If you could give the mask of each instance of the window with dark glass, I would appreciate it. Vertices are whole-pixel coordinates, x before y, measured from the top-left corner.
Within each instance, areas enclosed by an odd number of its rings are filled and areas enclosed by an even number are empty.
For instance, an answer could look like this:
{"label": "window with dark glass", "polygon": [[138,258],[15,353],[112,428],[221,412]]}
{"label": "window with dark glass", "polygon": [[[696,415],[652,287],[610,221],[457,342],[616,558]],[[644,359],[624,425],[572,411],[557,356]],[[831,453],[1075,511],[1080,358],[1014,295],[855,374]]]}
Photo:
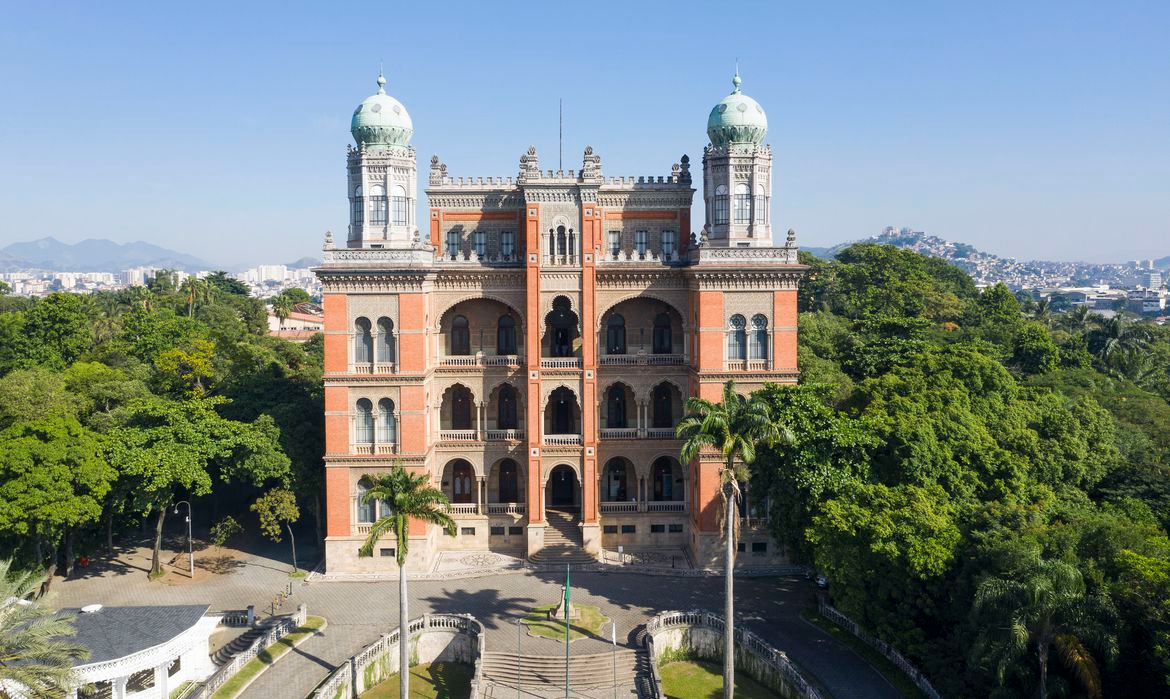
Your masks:
{"label": "window with dark glass", "polygon": [[457,259],[459,251],[459,233],[456,231],[448,231],[446,238],[446,255],[449,259],[453,260]]}
{"label": "window with dark glass", "polygon": [[505,503],[513,503],[517,502],[518,486],[517,466],[516,462],[510,459],[506,459],[499,465],[498,476],[498,502]]}
{"label": "window with dark glass", "polygon": [[385,189],[379,185],[374,185],[370,191],[370,222],[374,225],[385,225],[387,222],[387,203]]}
{"label": "window with dark glass", "polygon": [[660,457],[653,463],[653,500],[658,501],[670,501],[674,499],[673,480],[673,465],[668,457]]}
{"label": "window with dark glass", "polygon": [[501,256],[506,261],[510,261],[514,259],[515,251],[515,232],[506,231],[501,233],[500,242]]}
{"label": "window with dark glass", "polygon": [[638,257],[641,259],[645,257],[647,246],[647,232],[643,230],[635,231],[635,246]]}
{"label": "window with dark glass", "polygon": [[473,239],[476,256],[480,259],[483,259],[486,255],[486,231],[475,231],[473,234]]}
{"label": "window with dark glass", "polygon": [[367,318],[362,317],[355,320],[354,357],[354,362],[358,364],[373,362],[373,345],[372,330],[370,322]]}
{"label": "window with dark glass", "polygon": [[358,225],[362,225],[364,218],[364,200],[362,187],[359,186],[355,188],[353,198],[351,204],[351,219],[353,224]]}
{"label": "window with dark glass", "polygon": [[457,430],[468,430],[473,429],[472,422],[472,411],[473,409],[470,391],[466,388],[462,386],[457,386],[452,390],[451,403],[451,411],[452,429]]}
{"label": "window with dark glass", "polygon": [[369,490],[369,482],[365,477],[359,482],[357,488],[357,523],[373,523],[376,519],[375,504],[374,500],[364,501],[365,497]]}
{"label": "window with dark glass", "polygon": [[655,316],[652,334],[652,350],[654,354],[670,354],[672,350],[672,329],[669,315],[665,313],[660,313]]}
{"label": "window with dark glass", "polygon": [[676,250],[676,235],[674,231],[664,230],[661,234],[661,245],[663,258],[668,261],[674,258]]}
{"label": "window with dark glass", "polygon": [[382,317],[378,321],[377,325],[378,329],[378,334],[376,346],[377,354],[377,361],[383,363],[391,363],[395,361],[395,339],[393,331],[393,324],[392,320],[386,317]]}
{"label": "window with dark glass", "polygon": [[394,225],[407,225],[409,204],[405,189],[399,185],[394,188],[394,194],[391,201],[391,220]]}
{"label": "window with dark glass", "polygon": [[746,338],[746,319],[741,315],[737,314],[732,316],[729,323],[728,338],[728,360],[741,360],[746,359],[747,355]]}
{"label": "window with dark glass", "polygon": [[517,429],[517,397],[515,389],[509,385],[505,385],[500,388],[498,396],[497,417],[497,429],[506,430],[512,430]]}
{"label": "window with dark glass", "polygon": [[373,407],[371,401],[363,398],[357,401],[355,415],[355,443],[362,444],[368,444],[374,442],[374,428]]}
{"label": "window with dark glass", "polygon": [[608,231],[608,237],[610,254],[612,258],[617,259],[620,255],[620,231]]}
{"label": "window with dark glass", "polygon": [[767,224],[767,219],[768,208],[767,201],[767,196],[763,185],[758,185],[756,195],[754,201],[754,222],[757,224]]}
{"label": "window with dark glass", "polygon": [[608,319],[606,331],[606,350],[608,354],[615,355],[622,355],[627,353],[626,336],[626,331],[624,317],[614,312]]}
{"label": "window with dark glass", "polygon": [[751,195],[749,186],[743,183],[735,185],[735,193],[733,205],[734,209],[734,222],[738,224],[743,224],[750,223],[751,219]]}
{"label": "window with dark glass", "polygon": [[752,329],[751,350],[750,355],[752,359],[767,359],[768,355],[768,348],[769,340],[768,335],[767,320],[762,314],[758,314],[752,317]]}
{"label": "window with dark glass", "polygon": [[468,319],[462,315],[456,315],[452,320],[451,326],[450,345],[450,354],[457,356],[471,354],[470,349],[470,335]]}
{"label": "window with dark glass", "polygon": [[511,355],[516,354],[517,349],[515,321],[511,315],[505,314],[499,318],[497,326],[497,355]]}
{"label": "window with dark glass", "polygon": [[397,426],[393,400],[386,398],[379,400],[378,423],[378,439],[379,443],[393,444],[397,443]]}
{"label": "window with dark glass", "polygon": [[609,388],[607,392],[607,428],[612,429],[619,429],[627,427],[626,409],[626,399],[623,387],[619,385],[614,385]]}
{"label": "window with dark glass", "polygon": [[670,386],[664,383],[655,387],[652,400],[653,404],[653,428],[669,428],[674,427],[672,398]]}
{"label": "window with dark glass", "polygon": [[723,185],[718,185],[715,190],[713,219],[715,225],[728,223],[729,217],[729,192],[727,186]]}

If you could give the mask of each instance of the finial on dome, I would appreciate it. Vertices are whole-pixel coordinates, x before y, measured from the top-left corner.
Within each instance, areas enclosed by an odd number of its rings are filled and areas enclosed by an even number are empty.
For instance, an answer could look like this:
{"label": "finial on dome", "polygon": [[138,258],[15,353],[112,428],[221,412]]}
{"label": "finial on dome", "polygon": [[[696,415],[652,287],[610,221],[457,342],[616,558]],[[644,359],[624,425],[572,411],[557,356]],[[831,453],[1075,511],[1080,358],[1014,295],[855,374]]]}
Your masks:
{"label": "finial on dome", "polygon": [[384,76],[381,61],[380,63],[379,70],[379,74],[376,82],[379,86],[377,94],[385,94],[384,87],[386,80]]}
{"label": "finial on dome", "polygon": [[738,65],[738,61],[736,61],[735,74],[732,81],[734,86],[733,93],[740,93],[740,86],[742,82],[739,72]]}

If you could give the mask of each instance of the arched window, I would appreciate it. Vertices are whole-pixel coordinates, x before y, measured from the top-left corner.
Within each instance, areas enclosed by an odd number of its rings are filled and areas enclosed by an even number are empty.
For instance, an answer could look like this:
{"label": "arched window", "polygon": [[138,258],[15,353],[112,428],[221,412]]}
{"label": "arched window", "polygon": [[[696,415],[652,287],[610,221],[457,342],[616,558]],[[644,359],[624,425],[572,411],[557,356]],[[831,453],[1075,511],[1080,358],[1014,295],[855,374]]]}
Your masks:
{"label": "arched window", "polygon": [[674,499],[674,485],[673,464],[668,457],[663,456],[655,460],[652,469],[653,479],[652,492],[652,499],[656,501],[670,501]]}
{"label": "arched window", "polygon": [[624,387],[620,385],[613,385],[607,391],[607,398],[606,402],[607,410],[607,428],[612,429],[619,429],[627,427],[626,399]]}
{"label": "arched window", "polygon": [[652,344],[653,354],[670,354],[672,350],[672,330],[670,316],[666,313],[660,313],[655,316],[653,325]]}
{"label": "arched window", "polygon": [[766,224],[768,216],[768,206],[766,190],[763,185],[758,185],[754,203],[754,224]]}
{"label": "arched window", "polygon": [[673,407],[671,386],[665,382],[655,387],[652,394],[653,412],[652,420],[654,428],[670,428],[674,427]]}
{"label": "arched window", "polygon": [[352,224],[360,226],[363,222],[364,218],[364,201],[362,188],[360,185],[354,188],[353,198],[351,202],[351,220]]}
{"label": "arched window", "polygon": [[369,444],[374,442],[374,428],[373,407],[371,401],[364,398],[358,400],[356,404],[355,423],[355,443],[360,444]]}
{"label": "arched window", "polygon": [[577,315],[571,310],[571,304],[568,298],[563,296],[559,296],[554,299],[553,309],[546,317],[546,332],[549,338],[549,350],[552,357],[573,357],[575,352],[574,341],[577,337],[578,321]]}
{"label": "arched window", "polygon": [[450,347],[449,351],[451,355],[470,355],[470,335],[468,319],[462,315],[456,315],[452,320],[451,326],[450,343]]}
{"label": "arched window", "polygon": [[473,429],[472,422],[472,397],[469,389],[461,385],[456,385],[451,390],[451,410],[452,430],[468,430]]}
{"label": "arched window", "polygon": [[472,467],[467,461],[460,459],[454,462],[452,473],[452,490],[453,496],[452,501],[456,503],[470,503],[475,502],[474,482],[474,473]]}
{"label": "arched window", "polygon": [[561,256],[566,256],[569,254],[568,249],[568,237],[566,234],[566,228],[563,226],[558,226],[556,230],[556,244],[557,254]]}
{"label": "arched window", "polygon": [[572,391],[564,387],[559,387],[551,394],[546,410],[546,433],[551,434],[579,434],[578,411],[576,396]]}
{"label": "arched window", "polygon": [[497,497],[499,502],[504,503],[513,503],[518,502],[518,468],[516,462],[511,459],[505,459],[499,464],[498,469]]}
{"label": "arched window", "polygon": [[500,389],[498,394],[497,413],[497,429],[506,430],[512,430],[517,429],[517,397],[515,389],[512,386],[504,384]]}
{"label": "arched window", "polygon": [[515,324],[514,318],[508,314],[500,316],[497,326],[497,343],[496,351],[497,355],[511,355],[516,354],[517,350]]}
{"label": "arched window", "polygon": [[356,491],[357,499],[357,522],[366,524],[373,523],[376,519],[376,504],[372,498],[367,502],[363,502],[370,487],[370,482],[368,478],[364,477],[358,482]]}
{"label": "arched window", "polygon": [[602,489],[603,500],[614,502],[627,500],[628,496],[626,463],[621,457],[615,457],[606,464],[605,471],[605,482]]}
{"label": "arched window", "polygon": [[733,205],[734,217],[734,222],[738,224],[746,224],[751,222],[751,191],[747,184],[740,183],[735,186],[735,193]]}
{"label": "arched window", "polygon": [[616,355],[623,355],[627,353],[626,336],[626,331],[624,317],[616,313],[611,314],[607,323],[606,342],[607,354]]}
{"label": "arched window", "polygon": [[379,185],[373,185],[370,191],[370,223],[374,225],[385,225],[387,222],[387,201],[385,189]]}
{"label": "arched window", "polygon": [[376,348],[378,362],[387,363],[391,363],[395,361],[395,339],[393,331],[393,322],[390,318],[382,317],[377,321],[378,333]]}
{"label": "arched window", "polygon": [[751,318],[752,330],[752,335],[750,345],[751,352],[750,355],[752,359],[768,359],[768,323],[766,318],[760,314],[756,314]]}
{"label": "arched window", "polygon": [[726,185],[718,185],[715,190],[713,220],[714,224],[727,224],[729,217],[729,191]]}
{"label": "arched window", "polygon": [[373,341],[370,321],[366,318],[360,317],[355,320],[354,355],[354,360],[355,364],[367,364],[373,361]]}
{"label": "arched window", "polygon": [[397,443],[397,425],[393,401],[388,398],[382,398],[378,404],[378,443],[393,444]]}
{"label": "arched window", "polygon": [[730,319],[728,333],[728,360],[743,360],[747,358],[746,327],[746,320],[743,315],[735,314]]}
{"label": "arched window", "polygon": [[408,200],[405,188],[401,186],[395,186],[393,190],[393,196],[391,200],[391,220],[394,225],[408,225]]}

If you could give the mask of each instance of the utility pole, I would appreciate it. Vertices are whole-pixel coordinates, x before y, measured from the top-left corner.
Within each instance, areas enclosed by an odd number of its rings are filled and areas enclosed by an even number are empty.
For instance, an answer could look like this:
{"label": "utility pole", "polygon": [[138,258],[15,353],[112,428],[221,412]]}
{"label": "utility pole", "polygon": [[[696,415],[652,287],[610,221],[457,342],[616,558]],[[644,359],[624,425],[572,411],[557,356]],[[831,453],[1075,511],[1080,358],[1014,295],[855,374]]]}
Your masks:
{"label": "utility pole", "polygon": [[185,504],[188,510],[186,518],[188,532],[187,533],[187,540],[189,551],[189,570],[191,579],[193,580],[195,573],[193,550],[192,529],[192,511],[190,501],[181,501],[174,505],[173,513],[177,514],[179,510],[179,505]]}
{"label": "utility pole", "polygon": [[559,130],[558,128],[559,146],[558,170],[563,172],[563,98],[559,98],[558,102],[559,106]]}

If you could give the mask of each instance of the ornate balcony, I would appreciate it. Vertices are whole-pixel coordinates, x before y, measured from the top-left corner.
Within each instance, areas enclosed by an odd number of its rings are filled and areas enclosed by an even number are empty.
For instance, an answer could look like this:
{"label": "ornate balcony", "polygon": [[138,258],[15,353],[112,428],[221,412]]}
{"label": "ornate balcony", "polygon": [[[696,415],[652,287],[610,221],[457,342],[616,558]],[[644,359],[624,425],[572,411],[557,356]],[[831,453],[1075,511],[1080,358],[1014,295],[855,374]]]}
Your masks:
{"label": "ornate balcony", "polygon": [[526,512],[526,503],[488,503],[487,508],[489,515],[524,515]]}
{"label": "ornate balcony", "polygon": [[740,371],[769,371],[769,361],[766,359],[750,359],[746,360],[728,360],[724,363],[727,370]]}
{"label": "ornate balcony", "polygon": [[522,441],[524,438],[524,430],[512,429],[494,430],[490,429],[486,431],[486,439],[489,441]]}
{"label": "ornate balcony", "polygon": [[581,435],[544,435],[542,443],[546,446],[579,446],[583,444],[583,439]]}
{"label": "ornate balcony", "polygon": [[439,366],[444,367],[474,368],[479,367],[521,367],[521,358],[517,355],[486,355],[481,353],[474,355],[467,355],[445,356],[439,358]]}
{"label": "ornate balcony", "polygon": [[475,503],[452,503],[447,506],[448,513],[454,517],[460,516],[475,515],[479,515],[479,506]]}
{"label": "ornate balcony", "polygon": [[600,430],[600,438],[604,440],[617,439],[637,439],[639,430],[636,428],[606,428]]}
{"label": "ornate balcony", "polygon": [[540,362],[541,369],[579,369],[582,365],[582,359],[578,357],[564,357],[546,358],[542,357]]}
{"label": "ornate balcony", "polygon": [[602,355],[599,359],[600,366],[647,366],[680,365],[685,364],[685,357],[680,354],[647,354],[643,352],[634,354]]}
{"label": "ornate balcony", "polygon": [[602,514],[670,513],[686,513],[688,504],[684,501],[602,501],[599,508]]}
{"label": "ornate balcony", "polygon": [[477,430],[472,429],[466,430],[440,430],[440,441],[479,441],[479,434]]}

